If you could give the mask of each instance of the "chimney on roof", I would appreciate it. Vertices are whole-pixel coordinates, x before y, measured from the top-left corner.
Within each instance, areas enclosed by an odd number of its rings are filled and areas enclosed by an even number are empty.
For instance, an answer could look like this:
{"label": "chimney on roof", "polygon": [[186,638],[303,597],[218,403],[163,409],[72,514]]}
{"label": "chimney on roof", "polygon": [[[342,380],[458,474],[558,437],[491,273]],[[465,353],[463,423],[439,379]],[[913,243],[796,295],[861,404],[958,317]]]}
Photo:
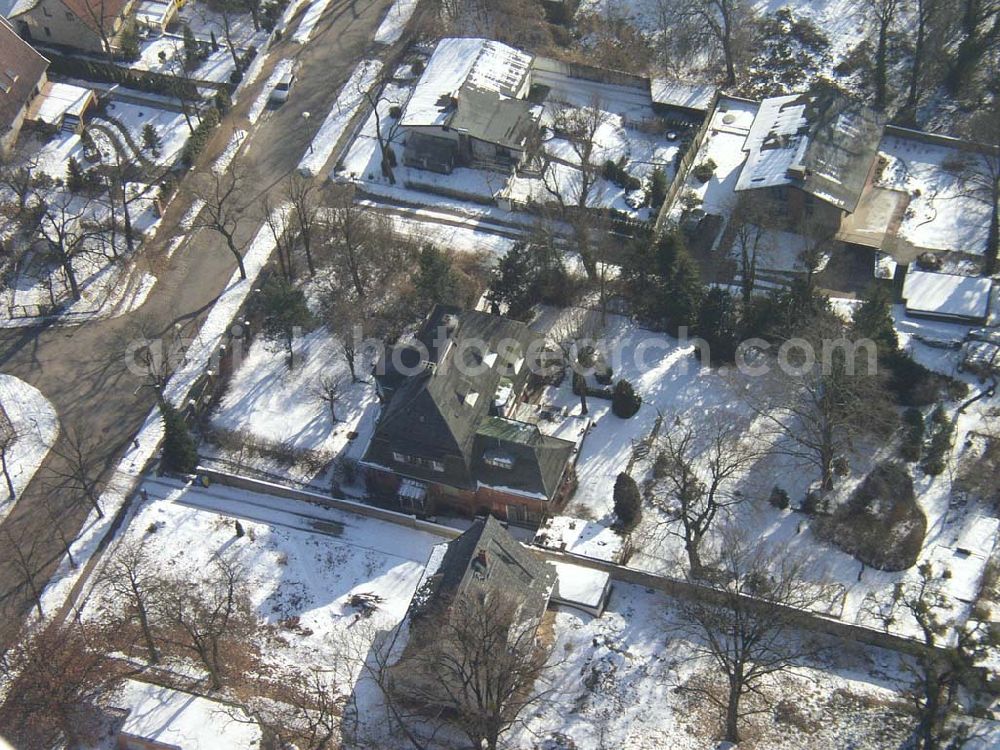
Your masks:
{"label": "chimney on roof", "polygon": [[485,549],[480,549],[473,561],[472,566],[473,572],[475,576],[482,579],[486,577],[487,569],[487,553]]}

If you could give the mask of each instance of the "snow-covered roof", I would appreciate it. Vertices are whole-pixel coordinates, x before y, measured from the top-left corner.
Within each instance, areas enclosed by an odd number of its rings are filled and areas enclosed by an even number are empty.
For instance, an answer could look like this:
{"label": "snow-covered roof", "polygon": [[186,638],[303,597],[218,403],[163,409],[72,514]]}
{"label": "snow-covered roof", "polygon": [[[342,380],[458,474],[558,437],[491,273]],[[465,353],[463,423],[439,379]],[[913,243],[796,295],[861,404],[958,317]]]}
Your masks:
{"label": "snow-covered roof", "polygon": [[853,212],[860,197],[882,133],[883,120],[871,110],[840,95],[824,92],[771,97],[763,100],[744,145],[748,155],[736,186],[737,191],[786,185],[794,185],[843,210]]}
{"label": "snow-covered roof", "polygon": [[38,100],[37,109],[33,109],[30,119],[44,123],[58,125],[66,114],[70,114],[80,117],[88,106],[94,101],[94,95],[91,89],[61,82],[48,82]]}
{"label": "snow-covered roof", "polygon": [[650,92],[653,103],[658,104],[702,111],[707,110],[716,90],[714,85],[693,83],[660,77],[655,77],[650,80]]}
{"label": "snow-covered roof", "polygon": [[148,25],[158,25],[162,26],[176,10],[175,4],[169,0],[143,0],[138,7],[136,11],[136,19],[139,21]]}
{"label": "snow-covered roof", "polygon": [[478,90],[495,93],[502,97],[514,98],[521,87],[531,67],[532,56],[501,43],[480,38],[445,38],[439,42],[411,96],[402,114],[400,124],[404,126],[436,126],[445,125],[452,110],[452,99],[463,85],[468,84]]}
{"label": "snow-covered roof", "polygon": [[552,598],[553,602],[579,607],[596,615],[600,614],[603,609],[605,596],[609,586],[610,576],[607,572],[597,570],[573,564],[556,562],[557,586]]}
{"label": "snow-covered roof", "polygon": [[244,714],[239,721],[235,717],[243,712],[204,698],[163,687],[127,679],[117,706],[127,710],[128,714],[121,728],[123,734],[189,750],[250,750],[260,746],[261,729]]}
{"label": "snow-covered roof", "polygon": [[908,313],[966,320],[981,320],[986,318],[988,314],[992,282],[990,278],[964,276],[916,270],[909,270],[906,276],[902,294]]}

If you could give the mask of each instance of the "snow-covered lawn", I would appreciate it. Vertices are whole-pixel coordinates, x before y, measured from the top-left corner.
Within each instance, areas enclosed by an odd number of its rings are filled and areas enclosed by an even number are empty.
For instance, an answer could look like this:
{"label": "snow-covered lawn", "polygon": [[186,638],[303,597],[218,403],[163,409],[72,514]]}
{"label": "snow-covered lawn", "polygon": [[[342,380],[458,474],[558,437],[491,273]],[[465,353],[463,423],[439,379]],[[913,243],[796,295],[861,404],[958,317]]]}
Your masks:
{"label": "snow-covered lawn", "polygon": [[[40,391],[29,384],[11,375],[0,374],[0,404],[9,421],[14,439],[6,450],[6,464],[14,489],[15,497],[19,497],[34,475],[57,438],[59,430],[58,417],[51,404]],[[0,522],[4,519],[13,507],[6,479],[0,482]]]}
{"label": "snow-covered lawn", "polygon": [[[137,540],[160,569],[181,579],[196,581],[210,567],[213,556],[220,555],[245,571],[250,599],[262,623],[275,626],[281,621],[299,617],[300,632],[283,631],[281,640],[270,639],[262,658],[278,668],[328,668],[342,651],[347,639],[355,639],[360,631],[353,627],[358,610],[350,605],[351,594],[370,593],[380,598],[370,620],[371,630],[391,628],[402,618],[433,546],[443,538],[383,521],[315,506],[286,498],[278,498],[217,486],[207,489],[170,480],[148,479],[143,486],[148,494],[103,562],[110,564],[121,545]],[[120,606],[112,599],[104,599],[98,587],[84,610],[85,616],[98,617],[101,609]],[[237,539],[232,519],[239,518],[246,534]]]}
{"label": "snow-covered lawn", "polygon": [[[148,124],[152,125],[158,136],[161,144],[159,154],[155,159],[146,151],[143,155],[163,166],[172,164],[190,136],[190,131],[182,112],[157,107],[151,104],[137,104],[120,100],[113,100],[108,105],[108,114],[126,126],[134,143],[142,148],[144,127]],[[192,114],[192,125],[197,126],[197,117]]]}
{"label": "snow-covered lawn", "polygon": [[989,203],[969,196],[965,180],[945,169],[944,165],[962,158],[974,159],[980,157],[951,148],[888,135],[880,145],[880,153],[889,159],[880,185],[904,191],[910,195],[910,202],[899,231],[901,236],[918,247],[935,250],[948,250],[980,255],[985,252],[990,218]]}
{"label": "snow-covered lawn", "polygon": [[[593,425],[584,442],[577,466],[579,486],[562,514],[610,525],[613,521],[613,490],[616,476],[627,468],[634,445],[649,436],[659,415],[663,415],[661,434],[680,424],[706,430],[712,419],[754,421],[739,390],[741,381],[715,368],[701,367],[693,354],[695,347],[668,336],[643,330],[621,317],[609,316],[607,328],[592,330],[614,371],[614,379],[629,379],[644,401],[637,415],[625,421],[610,413],[610,402],[592,397],[587,400]],[[860,562],[833,545],[819,540],[810,530],[811,518],[794,510],[778,511],[766,501],[775,484],[787,491],[795,508],[818,477],[784,455],[769,455],[755,462],[734,484],[747,499],[733,510],[730,521],[774,549],[777,556],[798,555],[808,562],[810,575],[830,585],[836,596],[829,610],[846,621],[877,626],[868,609],[874,596],[887,601],[896,583],[917,581],[917,567],[897,573],[865,569],[859,577]],[[950,599],[947,615],[961,621],[967,616],[999,525],[996,519],[973,503],[956,511],[950,504],[952,479],[949,472],[935,478],[916,471],[914,481],[917,501],[929,524],[918,562],[932,561]],[[636,550],[629,564],[657,573],[682,576],[686,564],[681,539],[664,532],[663,517],[649,507],[632,539]],[[895,448],[891,445],[860,452],[852,461],[852,475],[838,482],[837,498],[846,497],[875,462],[893,457]],[[997,397],[974,405],[957,420],[954,459],[960,457],[967,432],[981,427],[986,410],[997,407]],[[926,365],[954,373],[954,350],[945,358],[940,350],[914,342],[915,356]],[[541,401],[577,413],[580,407],[567,379],[559,388],[547,388]],[[634,464],[632,475],[640,483],[651,471],[652,455]],[[901,615],[893,626],[897,632],[913,633],[914,623]],[[900,327],[912,335],[912,322]],[[932,354],[925,360],[921,355],[924,349]]]}
{"label": "snow-covered lawn", "polygon": [[[282,343],[259,338],[253,343],[231,381],[226,393],[210,422],[214,429],[274,448],[280,447],[309,461],[282,468],[282,472],[295,479],[308,481],[315,478],[313,466],[319,462],[325,464],[342,455],[357,459],[367,444],[378,414],[377,398],[372,383],[352,383],[339,343],[322,327],[295,340],[295,366],[289,371],[287,364],[287,353]],[[337,423],[332,421],[329,405],[320,398],[321,381],[334,378],[341,389],[336,408]],[[273,465],[257,457],[258,468],[273,469]],[[233,454],[223,453],[226,458],[233,459]]]}
{"label": "snow-covered lawn", "polygon": [[[607,609],[600,619],[570,609],[556,608],[554,625],[555,641],[550,662],[555,665],[545,678],[546,700],[529,712],[524,727],[515,729],[510,739],[515,747],[590,750],[617,747],[633,750],[715,750],[719,734],[718,711],[699,695],[678,690],[696,675],[711,674],[711,665],[694,660],[689,636],[671,599],[637,586],[615,582]],[[755,746],[785,750],[826,747],[845,747],[875,750],[899,746],[911,729],[911,719],[900,713],[902,678],[896,658],[883,652],[854,653],[845,648],[834,663],[803,664],[795,676],[784,676],[765,686],[776,704],[783,696],[791,699],[796,709],[810,719],[801,726],[775,719],[773,710],[752,721]]]}
{"label": "snow-covered lawn", "polygon": [[[0,326],[17,326],[29,324],[38,315],[58,314],[78,319],[124,314],[142,303],[155,282],[155,277],[146,272],[136,273],[128,257],[125,239],[120,232],[113,237],[107,232],[95,236],[87,234],[81,241],[84,249],[71,260],[74,274],[80,289],[80,300],[72,300],[69,279],[63,270],[47,260],[34,249],[24,248],[26,261],[20,271],[0,293]],[[80,227],[83,222],[104,222],[109,220],[112,209],[106,196],[73,195],[60,188],[46,190],[44,198],[53,208],[43,219],[43,227],[50,237],[64,231],[70,238],[86,234]],[[130,206],[136,245],[158,224],[151,196],[142,195],[145,186],[133,184],[129,188],[134,197]],[[22,237],[17,242],[27,244]]]}
{"label": "snow-covered lawn", "polygon": [[[195,0],[184,5],[178,13],[178,22],[190,26],[196,38],[201,41],[210,41],[213,35],[221,46],[226,40],[226,23],[223,14],[215,11],[204,0]],[[235,13],[229,12],[229,32],[234,47],[245,49],[253,44],[260,49],[267,38],[267,32],[263,30],[255,31],[251,13]]]}
{"label": "snow-covered lawn", "polygon": [[228,83],[235,64],[228,48],[220,39],[219,49],[211,51],[195,70],[188,71],[184,66],[185,55],[182,36],[166,35],[145,40],[140,47],[140,59],[128,66],[140,70],[147,70],[168,75],[177,75],[179,70],[186,77],[199,81],[205,81],[217,83]]}

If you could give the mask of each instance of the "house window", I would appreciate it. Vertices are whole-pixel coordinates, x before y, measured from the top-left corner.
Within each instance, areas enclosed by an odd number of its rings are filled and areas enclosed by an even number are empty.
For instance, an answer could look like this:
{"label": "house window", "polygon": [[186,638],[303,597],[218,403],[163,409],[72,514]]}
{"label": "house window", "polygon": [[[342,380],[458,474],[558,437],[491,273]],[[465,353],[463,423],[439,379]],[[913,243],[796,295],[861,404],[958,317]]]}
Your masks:
{"label": "house window", "polygon": [[44,32],[47,37],[51,37],[51,33],[50,28],[46,26],[45,28],[44,26]]}
{"label": "house window", "polygon": [[392,453],[393,459],[397,462],[429,469],[438,472],[444,472],[445,468],[443,462],[437,460],[421,458],[421,457],[395,452]]}
{"label": "house window", "polygon": [[510,522],[523,523],[528,521],[528,511],[526,506],[506,504],[507,520]]}
{"label": "house window", "polygon": [[74,21],[74,17],[71,12],[67,11],[65,14],[66,18],[66,20],[70,21]]}
{"label": "house window", "polygon": [[514,465],[514,458],[508,455],[499,453],[486,453],[483,457],[484,463],[492,467],[507,470],[511,470]]}
{"label": "house window", "polygon": [[42,6],[42,12],[45,17],[52,17],[50,12],[46,6]]}

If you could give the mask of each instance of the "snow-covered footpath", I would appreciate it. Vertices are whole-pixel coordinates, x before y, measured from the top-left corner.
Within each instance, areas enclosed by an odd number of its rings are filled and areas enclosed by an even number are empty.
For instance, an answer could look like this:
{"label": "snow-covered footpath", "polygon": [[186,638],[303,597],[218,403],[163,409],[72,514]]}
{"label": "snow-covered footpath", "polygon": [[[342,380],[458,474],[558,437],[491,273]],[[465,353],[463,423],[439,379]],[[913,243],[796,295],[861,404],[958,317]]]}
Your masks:
{"label": "snow-covered footpath", "polygon": [[300,162],[298,169],[303,175],[312,177],[317,175],[331,157],[336,146],[364,100],[366,92],[373,85],[383,66],[382,62],[377,60],[364,60],[357,65],[341,91],[330,112],[314,138],[308,151]]}
{"label": "snow-covered footpath", "polygon": [[[10,422],[14,438],[6,452],[6,462],[16,499],[28,484],[57,438],[59,429],[57,414],[50,403],[39,390],[15,377],[0,373],[0,403]],[[6,481],[0,481],[0,523],[14,506]]]}
{"label": "snow-covered footpath", "polygon": [[[104,514],[102,519],[93,511],[82,527],[80,535],[72,544],[71,551],[77,567],[72,566],[68,557],[63,560],[42,594],[42,609],[48,618],[61,609],[118,512],[134,490],[136,480],[153,457],[163,436],[163,424],[158,410],[154,408],[149,414],[136,436],[136,441],[122,457],[99,500]],[[238,271],[234,272],[226,288],[219,297],[197,335],[186,350],[185,364],[172,376],[165,389],[165,397],[176,406],[180,406],[197,379],[208,365],[211,356],[218,348],[233,318],[242,305],[275,245],[273,236],[266,224],[260,228],[245,255],[246,280],[241,280]],[[288,213],[291,206],[284,204],[275,209],[276,214]]]}

